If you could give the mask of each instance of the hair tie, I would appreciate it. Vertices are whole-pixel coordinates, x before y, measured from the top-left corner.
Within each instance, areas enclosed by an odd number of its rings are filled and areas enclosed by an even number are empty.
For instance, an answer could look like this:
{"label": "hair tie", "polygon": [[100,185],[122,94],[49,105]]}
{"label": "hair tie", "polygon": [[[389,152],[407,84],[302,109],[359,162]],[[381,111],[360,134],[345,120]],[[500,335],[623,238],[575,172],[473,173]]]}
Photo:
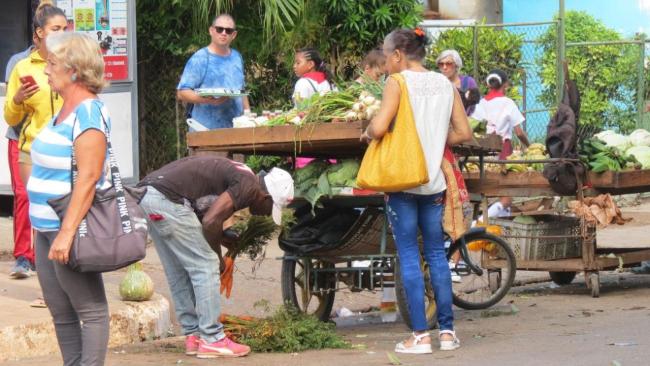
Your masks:
{"label": "hair tie", "polygon": [[486,81],[489,85],[490,80],[493,79],[493,78],[498,80],[501,85],[503,83],[501,78],[498,74],[494,73],[491,74],[489,74],[486,79]]}
{"label": "hair tie", "polygon": [[417,27],[414,29],[414,33],[419,37],[423,37],[425,36],[425,32],[419,27]]}

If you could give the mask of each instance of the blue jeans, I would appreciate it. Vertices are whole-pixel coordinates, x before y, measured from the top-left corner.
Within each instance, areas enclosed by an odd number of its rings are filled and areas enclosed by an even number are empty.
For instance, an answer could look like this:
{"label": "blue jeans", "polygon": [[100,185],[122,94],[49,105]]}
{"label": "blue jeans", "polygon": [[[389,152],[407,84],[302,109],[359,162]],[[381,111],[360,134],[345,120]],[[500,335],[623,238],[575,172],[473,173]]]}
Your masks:
{"label": "blue jeans", "polygon": [[220,313],[220,283],[219,260],[203,236],[201,224],[191,207],[170,201],[161,193],[149,185],[146,194],[140,204],[147,216],[149,225],[149,233],[154,241],[157,252],[163,265],[174,303],[176,315],[184,335],[199,334],[201,338],[210,343],[217,341],[225,337],[222,324],[218,321]]}
{"label": "blue jeans", "polygon": [[420,251],[418,243],[418,227],[422,234],[424,259],[429,266],[431,281],[434,292],[437,309],[437,318],[441,330],[453,330],[452,291],[451,275],[446,256],[442,223],[443,204],[444,192],[432,195],[419,195],[402,192],[387,194],[386,198],[388,218],[390,222],[396,244],[400,265],[402,282],[406,293],[412,329],[416,331],[424,331],[428,329],[425,312],[424,301],[425,288],[423,275],[420,264]]}

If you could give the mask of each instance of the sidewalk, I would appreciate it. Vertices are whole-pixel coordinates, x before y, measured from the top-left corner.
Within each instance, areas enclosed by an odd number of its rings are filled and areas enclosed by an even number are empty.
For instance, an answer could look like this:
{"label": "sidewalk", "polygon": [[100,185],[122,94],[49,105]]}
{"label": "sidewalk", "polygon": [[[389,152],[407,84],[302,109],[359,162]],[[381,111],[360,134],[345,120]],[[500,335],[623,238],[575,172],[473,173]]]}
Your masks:
{"label": "sidewalk", "polygon": [[[9,278],[8,274],[14,261],[1,261],[0,266],[0,362],[44,355],[58,355],[59,351],[49,310],[42,308],[33,308],[28,305],[41,294],[36,275],[22,281]],[[124,302],[120,300],[117,285],[114,280],[121,277],[116,274],[107,276],[106,285],[107,296],[109,300],[110,318],[110,333],[109,346],[112,347],[165,337],[170,326],[170,305],[166,298],[156,293],[150,301],[140,303],[134,302]]]}

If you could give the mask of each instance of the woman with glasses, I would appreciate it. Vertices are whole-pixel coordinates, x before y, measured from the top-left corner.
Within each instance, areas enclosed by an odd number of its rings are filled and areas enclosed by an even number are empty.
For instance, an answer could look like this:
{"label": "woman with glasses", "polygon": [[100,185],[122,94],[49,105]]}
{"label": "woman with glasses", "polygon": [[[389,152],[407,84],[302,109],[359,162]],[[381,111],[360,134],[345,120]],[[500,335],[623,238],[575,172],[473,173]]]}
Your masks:
{"label": "woman with glasses", "polygon": [[449,79],[459,92],[463,101],[467,115],[471,115],[474,110],[475,106],[481,98],[477,83],[470,75],[461,75],[460,72],[463,66],[462,60],[459,54],[456,50],[450,49],[442,52],[436,60],[437,66],[441,73]]}

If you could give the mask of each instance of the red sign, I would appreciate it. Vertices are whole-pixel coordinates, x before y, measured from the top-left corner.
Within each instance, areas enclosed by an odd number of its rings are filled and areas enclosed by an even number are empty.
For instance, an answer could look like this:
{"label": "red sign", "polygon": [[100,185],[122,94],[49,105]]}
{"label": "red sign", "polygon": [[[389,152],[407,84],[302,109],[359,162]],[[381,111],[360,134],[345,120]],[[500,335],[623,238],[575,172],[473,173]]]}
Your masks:
{"label": "red sign", "polygon": [[128,72],[128,56],[104,56],[105,68],[105,80],[127,80],[129,75]]}

